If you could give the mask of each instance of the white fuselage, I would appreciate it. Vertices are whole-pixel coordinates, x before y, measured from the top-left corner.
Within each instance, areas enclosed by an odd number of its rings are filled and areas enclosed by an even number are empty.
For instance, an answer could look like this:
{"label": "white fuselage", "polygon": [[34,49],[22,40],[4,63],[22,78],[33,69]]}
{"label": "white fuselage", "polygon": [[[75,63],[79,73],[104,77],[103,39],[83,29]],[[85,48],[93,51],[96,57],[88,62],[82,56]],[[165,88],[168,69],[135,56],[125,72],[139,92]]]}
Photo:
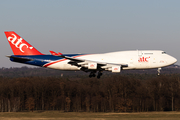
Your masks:
{"label": "white fuselage", "polygon": [[[163,51],[159,50],[136,50],[134,51],[124,51],[114,52],[99,54],[88,54],[84,55],[76,56],[76,58],[82,59],[107,63],[118,64],[127,64],[128,66],[129,67],[124,67],[121,69],[144,69],[159,68],[167,66],[175,63],[177,60],[173,57],[167,54]],[[67,63],[71,60],[63,59],[57,62],[53,61],[51,61],[55,63],[53,64],[48,66],[48,68],[58,69],[63,70],[79,70],[80,68],[69,64]]]}

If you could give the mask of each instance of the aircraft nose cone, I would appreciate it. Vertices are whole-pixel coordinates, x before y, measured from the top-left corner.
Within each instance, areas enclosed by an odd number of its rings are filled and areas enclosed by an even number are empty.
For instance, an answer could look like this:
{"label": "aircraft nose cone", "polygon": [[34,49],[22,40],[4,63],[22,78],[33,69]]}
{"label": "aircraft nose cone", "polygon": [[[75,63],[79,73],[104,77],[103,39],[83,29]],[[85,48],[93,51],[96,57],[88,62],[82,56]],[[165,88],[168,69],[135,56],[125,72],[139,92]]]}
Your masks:
{"label": "aircraft nose cone", "polygon": [[171,59],[172,64],[176,63],[177,61],[177,59],[173,57]]}
{"label": "aircraft nose cone", "polygon": [[174,63],[178,62],[177,61],[176,57],[175,59],[174,57]]}

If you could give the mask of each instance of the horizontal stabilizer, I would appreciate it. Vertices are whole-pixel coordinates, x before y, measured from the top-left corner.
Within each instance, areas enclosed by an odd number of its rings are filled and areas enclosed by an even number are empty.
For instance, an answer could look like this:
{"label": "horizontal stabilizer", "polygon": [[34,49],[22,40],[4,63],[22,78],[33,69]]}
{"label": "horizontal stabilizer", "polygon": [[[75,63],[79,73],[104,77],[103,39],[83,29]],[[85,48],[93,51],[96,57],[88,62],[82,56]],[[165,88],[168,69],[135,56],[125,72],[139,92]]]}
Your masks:
{"label": "horizontal stabilizer", "polygon": [[5,56],[11,58],[18,60],[25,61],[33,61],[35,59],[31,59],[22,57],[10,56]]}

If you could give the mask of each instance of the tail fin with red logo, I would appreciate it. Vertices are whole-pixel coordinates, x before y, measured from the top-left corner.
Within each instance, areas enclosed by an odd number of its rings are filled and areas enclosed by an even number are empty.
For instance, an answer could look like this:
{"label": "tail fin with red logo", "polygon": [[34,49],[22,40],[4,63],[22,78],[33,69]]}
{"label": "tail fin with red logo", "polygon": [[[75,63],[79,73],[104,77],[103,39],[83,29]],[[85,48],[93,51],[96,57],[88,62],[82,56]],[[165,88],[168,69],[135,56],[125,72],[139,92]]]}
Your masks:
{"label": "tail fin with red logo", "polygon": [[42,53],[41,53],[31,45],[22,38],[17,34],[13,31],[6,31],[4,32],[11,47],[14,54],[15,55],[42,55]]}

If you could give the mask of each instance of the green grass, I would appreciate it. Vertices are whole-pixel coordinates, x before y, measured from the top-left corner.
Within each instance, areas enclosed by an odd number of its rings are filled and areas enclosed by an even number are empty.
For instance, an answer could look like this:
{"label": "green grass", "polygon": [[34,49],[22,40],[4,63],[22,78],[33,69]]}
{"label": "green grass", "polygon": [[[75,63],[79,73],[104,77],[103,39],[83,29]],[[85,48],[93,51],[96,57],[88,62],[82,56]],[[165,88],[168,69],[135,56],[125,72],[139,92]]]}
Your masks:
{"label": "green grass", "polygon": [[150,112],[132,113],[99,113],[75,112],[64,112],[54,111],[50,111],[40,112],[36,111],[34,112],[13,112],[7,113],[9,112],[4,112],[0,113],[0,120],[38,120],[71,120],[69,119],[78,120],[152,120],[150,119],[157,120],[179,120],[180,118],[180,112]]}

